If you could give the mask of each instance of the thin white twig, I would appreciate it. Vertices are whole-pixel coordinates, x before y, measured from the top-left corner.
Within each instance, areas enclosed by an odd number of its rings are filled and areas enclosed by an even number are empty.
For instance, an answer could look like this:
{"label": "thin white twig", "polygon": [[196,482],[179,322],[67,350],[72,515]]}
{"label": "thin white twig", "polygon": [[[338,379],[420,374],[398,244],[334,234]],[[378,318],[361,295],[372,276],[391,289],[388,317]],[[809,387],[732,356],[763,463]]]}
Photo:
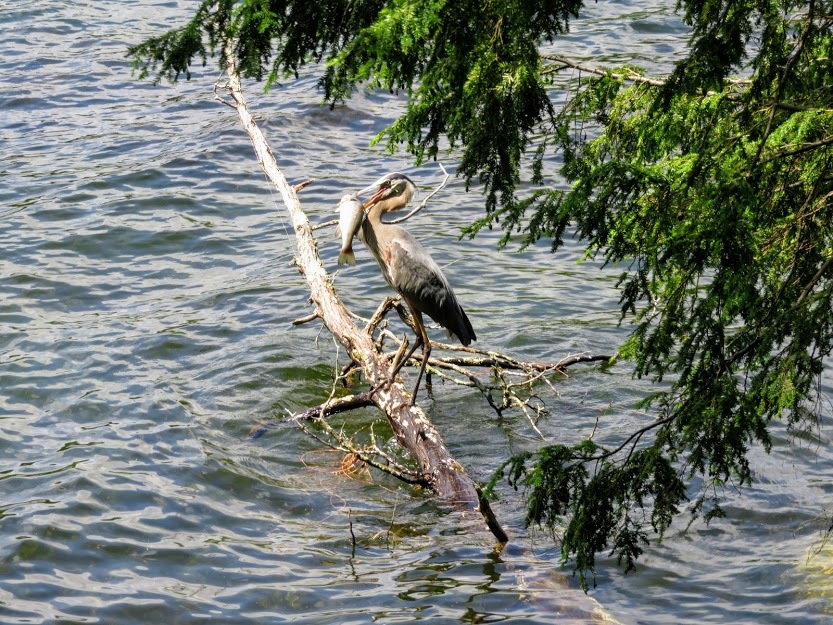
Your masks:
{"label": "thin white twig", "polygon": [[430,199],[445,186],[450,176],[450,175],[446,170],[442,163],[438,162],[439,167],[443,170],[444,177],[440,184],[414,209],[404,216],[390,221],[385,221],[385,223],[394,224],[400,223],[412,217],[422,210]]}
{"label": "thin white twig", "polygon": [[339,224],[339,219],[335,219],[318,224],[311,226],[311,230],[316,230],[335,225]]}

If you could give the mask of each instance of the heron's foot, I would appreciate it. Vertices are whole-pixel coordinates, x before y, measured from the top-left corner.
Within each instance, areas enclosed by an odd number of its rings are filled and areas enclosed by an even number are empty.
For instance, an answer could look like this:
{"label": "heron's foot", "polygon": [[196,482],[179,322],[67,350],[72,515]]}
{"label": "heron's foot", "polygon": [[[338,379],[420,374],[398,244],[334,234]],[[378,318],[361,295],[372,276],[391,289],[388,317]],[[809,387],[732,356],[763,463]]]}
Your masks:
{"label": "heron's foot", "polygon": [[[424,387],[427,394],[429,400],[433,401],[434,399],[432,388],[430,373],[426,372],[425,375],[425,382]],[[410,402],[411,406],[415,405],[418,391],[420,387],[420,381],[418,380],[413,390],[412,395]]]}
{"label": "heron's foot", "polygon": [[428,399],[433,402],[435,399],[433,392],[432,377],[430,371],[426,371],[425,376],[425,389]]}

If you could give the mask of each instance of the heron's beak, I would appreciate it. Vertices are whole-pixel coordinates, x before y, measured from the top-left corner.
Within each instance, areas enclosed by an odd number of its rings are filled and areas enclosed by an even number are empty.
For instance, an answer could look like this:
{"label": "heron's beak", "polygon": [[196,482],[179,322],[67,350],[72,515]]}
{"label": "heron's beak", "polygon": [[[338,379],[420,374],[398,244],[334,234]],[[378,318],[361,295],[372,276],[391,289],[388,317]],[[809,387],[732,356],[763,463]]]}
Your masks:
{"label": "heron's beak", "polygon": [[378,179],[362,190],[357,192],[357,195],[360,196],[370,193],[372,191],[390,187],[390,176],[395,174],[388,174]]}
{"label": "heron's beak", "polygon": [[[374,194],[368,201],[364,203],[362,207],[365,211],[376,203],[383,198],[383,197],[390,189],[383,187],[377,190]],[[371,186],[368,190],[373,188]],[[362,191],[367,191],[366,189]]]}

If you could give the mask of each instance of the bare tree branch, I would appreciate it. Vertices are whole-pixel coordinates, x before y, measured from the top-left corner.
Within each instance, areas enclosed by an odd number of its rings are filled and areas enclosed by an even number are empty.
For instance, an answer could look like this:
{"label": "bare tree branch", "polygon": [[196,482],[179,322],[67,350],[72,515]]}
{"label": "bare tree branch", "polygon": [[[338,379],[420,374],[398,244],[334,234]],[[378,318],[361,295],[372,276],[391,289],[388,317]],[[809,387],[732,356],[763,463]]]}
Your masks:
{"label": "bare tree branch", "polygon": [[387,358],[376,349],[371,336],[358,328],[341,302],[320,259],[310,224],[301,206],[294,188],[288,183],[262,133],[249,112],[241,88],[236,59],[229,46],[225,51],[228,77],[226,90],[232,101],[221,100],[235,108],[252,142],[259,164],[280,193],[295,232],[297,248],[296,265],[305,278],[318,313],[327,327],[347,350],[350,357],[360,364],[365,377],[373,387],[372,401],[385,415],[400,445],[409,452],[426,478],[429,487],[444,499],[462,508],[480,511],[487,525],[499,542],[504,543],[509,538],[497,521],[489,505],[463,467],[449,452],[434,426],[418,406],[412,406],[407,390],[399,379],[391,380],[392,369]]}
{"label": "bare tree branch", "polygon": [[422,210],[426,206],[428,201],[445,186],[450,176],[443,165],[438,162],[439,166],[443,172],[444,177],[440,184],[414,209],[404,216],[391,221],[387,221],[384,223],[395,224],[403,222],[412,217]]}
{"label": "bare tree branch", "polygon": [[541,55],[542,59],[553,62],[554,64],[543,69],[542,74],[553,73],[568,68],[578,69],[577,70],[602,76],[611,75],[620,77],[632,82],[648,84],[654,86],[662,86],[665,81],[649,78],[633,72],[623,72],[620,70],[607,70],[581,64],[570,59],[559,55]]}

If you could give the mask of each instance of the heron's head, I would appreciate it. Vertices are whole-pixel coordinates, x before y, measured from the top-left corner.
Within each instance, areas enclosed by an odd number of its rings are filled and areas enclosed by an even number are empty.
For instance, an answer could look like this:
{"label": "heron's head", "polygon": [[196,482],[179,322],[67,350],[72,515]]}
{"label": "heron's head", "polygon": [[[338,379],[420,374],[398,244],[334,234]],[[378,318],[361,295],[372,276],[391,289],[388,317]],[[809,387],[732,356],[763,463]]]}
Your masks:
{"label": "heron's head", "polygon": [[381,178],[358,193],[359,196],[373,191],[372,197],[364,203],[363,207],[366,211],[371,207],[378,204],[383,205],[382,212],[397,210],[405,207],[415,195],[416,186],[408,177],[401,173],[391,173]]}

